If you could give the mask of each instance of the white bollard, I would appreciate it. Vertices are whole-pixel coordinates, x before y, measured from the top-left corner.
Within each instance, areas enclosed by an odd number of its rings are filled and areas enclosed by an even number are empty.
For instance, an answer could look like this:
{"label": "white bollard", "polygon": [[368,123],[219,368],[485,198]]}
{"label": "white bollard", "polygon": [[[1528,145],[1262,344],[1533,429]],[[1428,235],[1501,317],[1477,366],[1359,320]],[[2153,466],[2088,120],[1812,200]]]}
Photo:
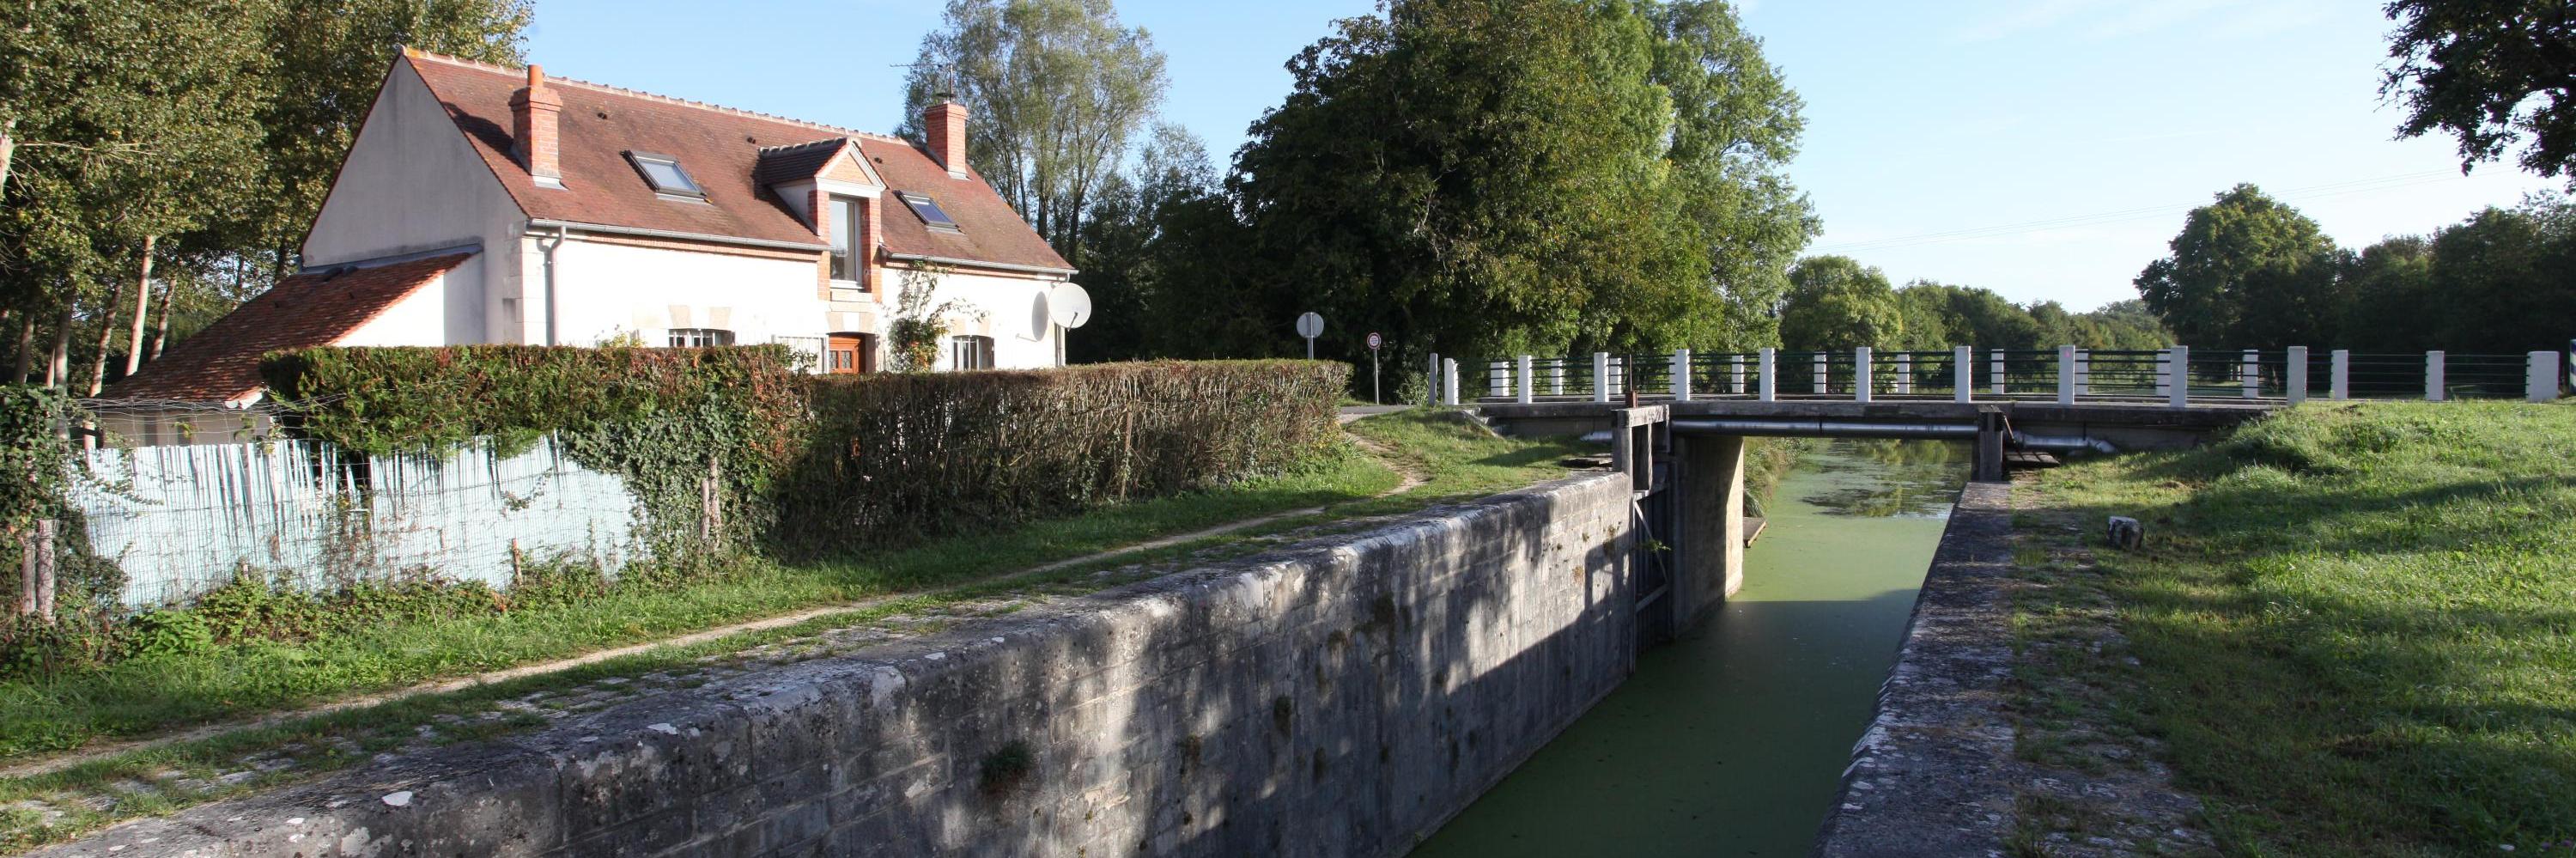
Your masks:
{"label": "white bollard", "polygon": [[1593,400],[1597,403],[1606,403],[1610,401],[1611,368],[1609,355],[1605,352],[1596,352],[1593,357]]}
{"label": "white bollard", "polygon": [[1913,376],[1910,353],[1901,353],[1896,357],[1895,364],[1896,375],[1893,385],[1893,392],[1900,395],[1910,395],[1913,391]]}
{"label": "white bollard", "polygon": [[2295,406],[2307,399],[2309,382],[2309,349],[2304,346],[2292,346],[2287,348],[2285,393],[2288,403]]}
{"label": "white bollard", "polygon": [[1873,393],[1871,357],[1872,347],[1862,346],[1854,349],[1855,367],[1854,380],[1855,400],[1859,402],[1871,402]]}
{"label": "white bollard", "polygon": [[1732,371],[1730,393],[1738,395],[1746,394],[1746,368],[1744,356],[1740,354],[1736,354],[1731,357]]}
{"label": "white bollard", "polygon": [[1776,401],[1776,349],[1764,348],[1759,351],[1758,366],[1759,399],[1766,402]]}
{"label": "white bollard", "polygon": [[1460,398],[1457,368],[1457,363],[1455,359],[1443,359],[1442,363],[1443,379],[1443,404],[1453,406],[1460,404]]}
{"label": "white bollard", "polygon": [[2007,374],[2005,350],[1995,349],[1990,351],[1990,374],[1991,394],[2001,399],[2007,396]]}
{"label": "white bollard", "polygon": [[1953,350],[1954,372],[1954,400],[1965,404],[1973,401],[1974,374],[1973,367],[1973,348],[1969,346],[1956,346]]}
{"label": "white bollard", "polygon": [[2426,400],[2436,402],[2444,401],[2446,397],[2445,369],[2446,353],[2438,350],[2428,352],[2426,360]]}
{"label": "white bollard", "polygon": [[2550,403],[2558,399],[2560,375],[2563,359],[2559,351],[2530,351],[2528,357],[2526,401],[2533,403]]}
{"label": "white bollard", "polygon": [[1523,355],[1518,358],[1518,377],[1519,382],[1518,401],[1522,403],[1533,403],[1536,395],[1536,380],[1533,372],[1534,360],[1531,355]]}
{"label": "white bollard", "polygon": [[2257,398],[2260,393],[2260,377],[2259,354],[2257,350],[2243,350],[2239,374],[2242,398]]}
{"label": "white bollard", "polygon": [[2073,405],[2076,395],[2075,390],[2076,350],[2072,344],[2060,345],[2058,352],[2057,400],[2060,405]]}
{"label": "white bollard", "polygon": [[2185,408],[2188,404],[2190,385],[2189,351],[2187,346],[2175,345],[2169,349],[2170,370],[2169,403],[2173,408]]}
{"label": "white bollard", "polygon": [[2350,399],[2350,360],[2351,354],[2349,350],[2333,350],[2330,354],[2330,398],[2338,402]]}
{"label": "white bollard", "polygon": [[1692,397],[1691,360],[1691,351],[1686,348],[1676,349],[1672,360],[1671,383],[1672,394],[1675,401],[1688,402]]}

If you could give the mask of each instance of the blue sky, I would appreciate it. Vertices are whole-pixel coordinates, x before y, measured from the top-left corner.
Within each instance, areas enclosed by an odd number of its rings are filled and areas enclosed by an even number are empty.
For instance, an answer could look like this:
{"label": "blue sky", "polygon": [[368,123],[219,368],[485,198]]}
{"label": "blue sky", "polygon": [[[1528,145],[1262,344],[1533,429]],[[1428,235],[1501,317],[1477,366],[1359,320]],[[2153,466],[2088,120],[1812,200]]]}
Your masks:
{"label": "blue sky", "polygon": [[[2252,181],[2299,206],[2347,246],[2439,228],[2485,205],[2508,205],[2549,184],[2497,164],[2460,177],[2449,138],[2391,139],[2399,116],[2377,96],[2387,22],[2364,0],[1998,0],[1944,3],[1757,0],[1743,17],[1807,103],[1805,146],[1790,175],[1813,198],[1827,230],[1809,250],[1850,254],[1901,281],[1920,278],[1993,288],[2016,300],[2058,300],[2077,310],[2134,296],[2129,280],[2164,249],[2186,210],[2238,181]],[[541,0],[528,52],[554,74],[861,128],[891,130],[900,119],[902,69],[939,16],[936,0],[724,4]],[[1286,93],[1285,60],[1326,32],[1332,19],[1371,12],[1374,0],[1257,3],[1121,0],[1123,19],[1149,29],[1168,56],[1171,87],[1164,114],[1202,136],[1221,160],[1241,142],[1244,127]],[[828,32],[846,50],[818,50]]]}

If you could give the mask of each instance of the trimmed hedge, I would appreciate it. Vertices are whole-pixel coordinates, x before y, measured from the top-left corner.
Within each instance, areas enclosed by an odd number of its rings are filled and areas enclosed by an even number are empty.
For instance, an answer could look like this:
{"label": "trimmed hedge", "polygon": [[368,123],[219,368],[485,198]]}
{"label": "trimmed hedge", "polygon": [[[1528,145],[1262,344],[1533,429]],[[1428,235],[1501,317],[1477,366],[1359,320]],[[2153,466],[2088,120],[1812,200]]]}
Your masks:
{"label": "trimmed hedge", "polygon": [[1056,513],[1119,499],[1165,495],[1281,469],[1315,455],[1336,436],[1336,409],[1349,369],[1338,362],[1282,361],[1152,362],[1088,365],[1046,370],[820,377],[809,388],[814,422],[807,452],[781,483],[781,524],[801,546],[920,536]]}

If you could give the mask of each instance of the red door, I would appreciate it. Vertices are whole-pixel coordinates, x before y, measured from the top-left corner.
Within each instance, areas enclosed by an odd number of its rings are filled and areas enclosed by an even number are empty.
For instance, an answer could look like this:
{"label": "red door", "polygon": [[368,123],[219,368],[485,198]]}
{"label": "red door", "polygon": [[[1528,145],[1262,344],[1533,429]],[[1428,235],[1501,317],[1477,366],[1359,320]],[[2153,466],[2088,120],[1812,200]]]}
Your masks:
{"label": "red door", "polygon": [[856,374],[874,372],[876,360],[873,335],[853,333],[837,333],[829,336],[825,354],[826,372],[833,374]]}

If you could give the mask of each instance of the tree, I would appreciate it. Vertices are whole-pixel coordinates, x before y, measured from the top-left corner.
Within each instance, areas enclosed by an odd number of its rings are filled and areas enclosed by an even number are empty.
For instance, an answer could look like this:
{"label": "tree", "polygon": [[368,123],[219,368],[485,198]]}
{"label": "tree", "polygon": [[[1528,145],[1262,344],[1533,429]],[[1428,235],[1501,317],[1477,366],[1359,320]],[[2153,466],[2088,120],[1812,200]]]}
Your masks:
{"label": "tree", "polygon": [[2489,208],[2434,235],[2429,293],[2437,297],[2420,317],[2422,326],[2433,329],[2433,341],[2449,349],[2503,352],[2564,348],[2570,335],[2569,320],[2576,319],[2576,284],[2568,281],[2569,264],[2576,264],[2576,236],[2568,231],[2570,217],[2563,201],[2548,197],[2517,209]]}
{"label": "tree", "polygon": [[2341,321],[2342,345],[2389,351],[2416,351],[2434,348],[2435,320],[2446,306],[2434,299],[2432,242],[2421,236],[2398,236],[2381,241],[2348,258],[2342,274],[2350,298]]}
{"label": "tree", "polygon": [[1798,351],[1848,350],[1862,345],[1883,348],[1903,342],[1904,320],[1902,304],[1883,273],[1844,256],[1821,256],[1804,259],[1788,273],[1789,291],[1778,321],[1783,347]]}
{"label": "tree", "polygon": [[1140,152],[1133,170],[1111,176],[1100,189],[1081,228],[1086,259],[1081,282],[1094,301],[1094,320],[1068,340],[1068,357],[1075,362],[1133,359],[1159,353],[1149,346],[1155,319],[1171,317],[1160,301],[1166,287],[1187,288],[1166,278],[1166,273],[1185,264],[1179,257],[1189,252],[1167,225],[1180,217],[1180,207],[1221,199],[1222,185],[1201,141],[1178,126],[1161,125]]}
{"label": "tree", "polygon": [[2498,160],[2508,148],[2529,139],[2518,160],[2523,168],[2544,176],[2560,176],[2576,165],[2576,3],[2569,0],[2390,0],[2383,10],[2398,26],[2391,36],[2391,66],[2382,82],[2382,95],[2402,103],[2408,115],[2398,129],[2402,137],[2414,137],[2438,130],[2457,136],[2464,172],[2477,163]]}
{"label": "tree", "polygon": [[1364,358],[1357,332],[1383,331],[1399,365],[1427,351],[1474,355],[1673,346],[1722,319],[1699,226],[1680,209],[1686,193],[1663,160],[1673,109],[1669,90],[1652,79],[1656,38],[1647,20],[1628,4],[1550,0],[1397,0],[1379,17],[1351,19],[1290,62],[1293,92],[1252,126],[1229,184],[1251,236],[1258,281],[1232,305],[1261,311],[1260,348],[1276,353],[1290,348],[1287,323],[1298,310],[1315,310],[1352,335],[1323,343],[1348,359]]}
{"label": "tree", "polygon": [[906,84],[906,116],[899,132],[919,143],[923,139],[919,116],[942,96],[954,94],[971,112],[967,145],[969,163],[1069,261],[1082,266],[1081,225],[1098,189],[1114,175],[1135,133],[1147,127],[1165,92],[1164,58],[1144,29],[1122,27],[1110,0],[950,0],[942,29],[926,36]]}
{"label": "tree", "polygon": [[2224,347],[2268,347],[2333,341],[2333,323],[2339,315],[2338,250],[2313,221],[2248,184],[2240,184],[2189,213],[2183,230],[2168,244],[2173,255],[2150,264],[2134,281],[2144,301],[2185,343]]}

